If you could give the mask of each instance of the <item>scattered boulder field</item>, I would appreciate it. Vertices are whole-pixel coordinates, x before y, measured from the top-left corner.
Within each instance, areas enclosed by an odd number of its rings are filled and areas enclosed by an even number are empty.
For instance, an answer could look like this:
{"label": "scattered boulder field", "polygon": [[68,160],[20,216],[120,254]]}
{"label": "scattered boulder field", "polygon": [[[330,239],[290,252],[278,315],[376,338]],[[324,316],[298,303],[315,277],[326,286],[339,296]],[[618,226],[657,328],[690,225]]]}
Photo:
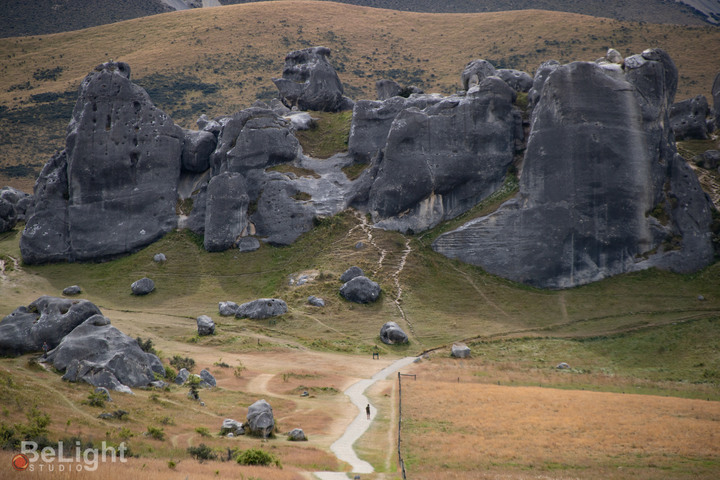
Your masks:
{"label": "scattered boulder field", "polygon": [[[440,254],[482,267],[495,275],[542,288],[570,288],[619,274],[654,267],[683,273],[697,271],[714,260],[710,215],[714,209],[686,161],[676,153],[675,138],[706,138],[717,128],[720,97],[720,74],[713,85],[713,106],[703,96],[674,103],[678,72],[670,56],[656,48],[625,58],[612,48],[596,62],[542,63],[533,77],[522,71],[495,68],[489,60],[470,60],[459,76],[461,91],[445,97],[385,79],[377,82],[378,101],[347,99],[326,47],[319,46],[287,53],[281,78],[273,78],[279,97],[220,118],[199,117],[197,130],[182,129],[153,103],[147,92],[131,81],[130,66],[120,61],[100,64],[83,80],[67,133],[65,148],[50,159],[38,177],[33,197],[7,188],[0,191],[0,229],[14,228],[18,221],[26,221],[19,244],[25,264],[107,260],[145,248],[174,228],[187,229],[203,236],[207,251],[253,251],[262,244],[287,245],[314,227],[317,218],[325,218],[351,207],[369,214],[375,227],[410,234],[421,233],[463,213],[498,191],[511,175],[519,174],[519,192],[492,214],[471,221],[438,237],[431,247]],[[312,111],[336,112],[353,110],[347,151],[322,161],[305,155],[294,133],[313,126]],[[346,280],[342,295],[352,301],[371,302],[381,293],[372,280]],[[365,168],[351,180],[342,169],[354,164]]]}

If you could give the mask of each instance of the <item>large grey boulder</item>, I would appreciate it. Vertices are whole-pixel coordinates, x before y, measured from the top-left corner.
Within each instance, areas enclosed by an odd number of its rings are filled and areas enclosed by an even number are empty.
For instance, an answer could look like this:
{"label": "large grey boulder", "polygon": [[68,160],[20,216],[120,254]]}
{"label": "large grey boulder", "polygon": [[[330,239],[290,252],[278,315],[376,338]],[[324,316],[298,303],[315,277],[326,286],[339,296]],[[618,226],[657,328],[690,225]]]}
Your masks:
{"label": "large grey boulder", "polygon": [[184,139],[181,158],[183,169],[190,172],[205,172],[210,166],[210,156],[215,149],[217,144],[217,139],[212,133],[204,130],[198,131],[184,129]]}
{"label": "large grey boulder", "polygon": [[239,306],[237,303],[230,301],[222,301],[218,303],[219,314],[222,316],[233,316],[238,312]]}
{"label": "large grey boulder", "polygon": [[453,344],[451,348],[451,356],[457,358],[466,358],[470,357],[471,351],[467,345],[463,344]]}
{"label": "large grey boulder", "polygon": [[308,440],[303,430],[299,428],[295,428],[288,433],[288,440],[291,441],[306,441]]}
{"label": "large grey boulder", "polygon": [[387,322],[381,327],[380,334],[380,338],[383,343],[391,345],[396,344],[404,344],[409,342],[408,338],[406,333],[401,329],[397,323],[390,321],[392,322]]}
{"label": "large grey boulder", "polygon": [[17,221],[26,221],[27,217],[32,214],[34,201],[34,196],[9,186],[4,187],[0,188],[0,199],[1,199],[13,205],[15,210]]}
{"label": "large grey boulder", "polygon": [[142,351],[136,340],[113,327],[107,318],[97,314],[85,321],[62,339],[59,345],[48,354],[47,359],[57,370],[65,372],[63,379],[74,382],[83,381],[97,387],[103,387],[111,390],[128,391],[128,387],[145,387],[155,380],[155,374],[164,376],[164,367],[156,355]]}
{"label": "large grey boulder", "polygon": [[391,98],[395,96],[399,96],[402,91],[402,87],[396,81],[389,79],[383,79],[376,81],[375,88],[376,86],[376,98],[380,101],[384,101]]}
{"label": "large grey boulder", "polygon": [[226,436],[231,433],[233,436],[244,435],[245,431],[242,423],[239,422],[233,419],[224,419],[221,426],[220,431],[220,436]]}
{"label": "large grey boulder", "polygon": [[257,201],[257,210],[251,215],[251,220],[256,229],[255,234],[271,245],[288,245],[292,243],[303,233],[310,231],[314,226],[314,220],[317,215],[317,210],[310,201],[313,197],[303,189],[298,182],[279,173],[275,172],[267,177]]}
{"label": "large grey boulder", "polygon": [[710,108],[704,95],[699,95],[693,98],[681,101],[672,105],[670,109],[670,123],[676,140],[701,139],[707,139],[709,135],[707,118],[710,112]]}
{"label": "large grey boulder", "polygon": [[517,92],[527,92],[532,88],[534,79],[528,73],[513,69],[498,69],[494,74],[504,81]]}
{"label": "large grey boulder", "polygon": [[288,107],[296,106],[301,110],[308,110],[333,112],[352,109],[353,102],[343,95],[343,86],[335,70],[328,60],[331,52],[328,47],[312,47],[288,53],[286,57],[282,77],[272,79],[279,91],[280,100]]}
{"label": "large grey boulder", "polygon": [[205,315],[202,315],[196,318],[197,329],[198,335],[202,336],[211,335],[215,334],[215,324],[209,316]]}
{"label": "large grey boulder", "polygon": [[544,84],[549,75],[561,65],[557,60],[550,60],[542,63],[538,68],[535,73],[532,86],[528,93],[528,105],[531,109],[536,105],[541,95]]}
{"label": "large grey boulder", "polygon": [[190,373],[186,368],[181,368],[178,372],[175,378],[174,383],[177,385],[182,385],[186,383],[189,378],[191,374]]}
{"label": "large grey boulder", "polygon": [[242,304],[238,308],[235,316],[238,318],[263,319],[282,315],[288,311],[286,302],[280,299],[270,298],[263,298]]}
{"label": "large grey boulder", "polygon": [[100,65],[83,80],[67,133],[65,150],[50,160],[41,173],[35,187],[35,212],[28,220],[20,242],[23,261],[31,264],[63,260],[68,261],[105,259],[137,250],[157,240],[178,225],[175,210],[177,184],[180,172],[180,158],[184,134],[182,129],[153,104],[145,90],[131,82],[129,65],[121,62],[109,62]]}
{"label": "large grey boulder", "polygon": [[291,161],[298,155],[299,143],[292,133],[289,122],[269,109],[252,107],[236,113],[231,117],[224,119],[222,130],[219,134],[217,148],[210,157],[214,175],[224,172],[244,173],[252,169],[260,169],[270,166]]}
{"label": "large grey boulder", "polygon": [[374,182],[370,190],[368,208],[377,227],[405,232],[418,232],[431,228],[441,222],[463,213],[494,192],[501,186],[515,155],[516,124],[521,114],[512,107],[516,92],[500,79],[491,76],[472,88],[465,97],[449,97],[423,110],[411,108],[404,110],[397,115],[388,134],[384,153]]}
{"label": "large grey boulder", "polygon": [[42,296],[26,307],[21,306],[0,321],[0,356],[18,355],[35,351],[41,351],[44,341],[50,349],[57,347],[62,339],[78,326],[94,315],[101,314],[99,308],[87,300],[62,298],[47,296]]}
{"label": "large grey boulder", "polygon": [[208,386],[206,387],[204,388],[209,388],[216,387],[217,383],[215,378],[208,370],[204,369],[202,369],[199,375],[199,376],[201,380],[201,386],[203,383]]}
{"label": "large grey boulder", "polygon": [[3,233],[12,230],[16,225],[18,221],[18,216],[17,211],[15,207],[10,201],[0,197],[0,233]]}
{"label": "large grey boulder", "polygon": [[357,303],[371,303],[376,301],[379,297],[381,290],[379,284],[364,276],[357,276],[345,283],[340,289],[340,294],[347,300]]}
{"label": "large grey boulder", "polygon": [[152,292],[155,288],[155,284],[153,280],[149,278],[145,277],[136,281],[131,284],[131,291],[133,295],[139,296],[146,295]]}
{"label": "large grey boulder", "polygon": [[677,70],[668,55],[661,50],[649,50],[625,60],[625,66],[577,62],[555,68],[547,77],[532,115],[532,123],[518,195],[490,215],[470,221],[458,229],[442,235],[433,243],[433,249],[447,256],[480,266],[493,274],[543,288],[568,288],[622,273],[654,267],[680,272],[693,272],[709,264],[714,257],[710,229],[710,205],[693,172],[676,151],[667,116],[677,87]]}
{"label": "large grey boulder", "polygon": [[356,277],[364,276],[364,273],[360,267],[354,266],[350,266],[340,277],[340,281],[345,283],[351,280]]}
{"label": "large grey boulder", "polygon": [[224,172],[211,178],[207,190],[204,237],[204,248],[210,252],[226,250],[234,246],[243,235],[247,235],[248,223],[248,216],[247,211],[249,203],[245,179],[241,174],[230,172]]}
{"label": "large grey boulder", "polygon": [[272,407],[268,402],[263,399],[255,402],[248,408],[246,428],[248,433],[265,438],[271,436],[273,433],[275,425]]}
{"label": "large grey boulder", "polygon": [[465,67],[461,75],[461,81],[463,90],[468,90],[472,87],[480,84],[485,78],[496,75],[496,69],[491,63],[483,59],[477,59],[468,63]]}

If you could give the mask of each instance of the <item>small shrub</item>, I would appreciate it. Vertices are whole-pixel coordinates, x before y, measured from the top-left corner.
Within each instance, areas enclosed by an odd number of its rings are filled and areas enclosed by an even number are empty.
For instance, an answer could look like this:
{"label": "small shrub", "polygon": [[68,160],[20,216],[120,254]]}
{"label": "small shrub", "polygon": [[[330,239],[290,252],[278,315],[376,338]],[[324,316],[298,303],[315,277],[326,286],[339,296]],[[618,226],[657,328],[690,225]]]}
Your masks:
{"label": "small shrub", "polygon": [[211,437],[211,434],[208,428],[206,427],[196,427],[195,430],[200,436],[205,437]]}
{"label": "small shrub", "polygon": [[152,438],[157,440],[162,441],[165,439],[165,434],[162,428],[160,427],[148,426],[147,429],[147,435]]}
{"label": "small shrub", "polygon": [[164,365],[165,373],[165,377],[169,382],[173,382],[175,379],[177,375],[177,373],[175,369],[168,365]]}
{"label": "small shrub", "polygon": [[182,357],[179,355],[174,355],[170,360],[170,364],[179,371],[183,368],[188,369],[186,370],[191,371],[195,368],[195,363],[194,359],[187,357]]}
{"label": "small shrub", "polygon": [[188,447],[187,450],[188,453],[199,462],[202,463],[207,460],[214,460],[217,458],[217,454],[212,451],[213,450],[202,442],[199,446],[195,447]]}
{"label": "small shrub", "polygon": [[150,339],[143,340],[141,337],[137,337],[136,340],[137,342],[139,347],[145,352],[157,355],[157,351],[154,348],[154,346],[152,340]]}
{"label": "small shrub", "polygon": [[213,364],[216,366],[223,368],[230,368],[230,365],[223,361],[222,362],[222,358]]}
{"label": "small shrub", "polygon": [[159,423],[163,425],[175,425],[175,423],[173,419],[167,416],[165,416],[159,420]]}
{"label": "small shrub", "polygon": [[168,463],[168,467],[171,469],[175,469],[177,465],[173,460],[169,460]]}
{"label": "small shrub", "polygon": [[123,427],[118,430],[118,436],[122,441],[126,441],[130,438],[134,436],[134,433],[131,431],[126,427]]}
{"label": "small shrub", "polygon": [[247,368],[241,363],[243,362],[239,362],[238,364],[239,365],[235,367],[234,374],[237,378],[240,378],[242,376],[242,372]]}
{"label": "small shrub", "polygon": [[84,403],[91,406],[98,407],[104,407],[105,405],[106,397],[104,393],[100,392],[91,391],[87,398],[87,399]]}
{"label": "small shrub", "polygon": [[236,461],[241,465],[262,466],[269,466],[274,465],[280,468],[282,468],[279,460],[273,455],[261,449],[256,448],[252,448],[242,452],[236,457]]}

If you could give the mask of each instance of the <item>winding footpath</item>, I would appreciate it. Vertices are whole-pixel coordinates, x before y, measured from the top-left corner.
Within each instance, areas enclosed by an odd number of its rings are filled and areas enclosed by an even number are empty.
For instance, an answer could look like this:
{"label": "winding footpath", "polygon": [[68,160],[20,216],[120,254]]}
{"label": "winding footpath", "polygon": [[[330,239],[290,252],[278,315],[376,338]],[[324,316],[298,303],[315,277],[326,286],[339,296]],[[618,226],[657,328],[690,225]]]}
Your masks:
{"label": "winding footpath", "polygon": [[[330,446],[331,450],[339,460],[346,462],[351,466],[353,473],[366,474],[374,472],[372,465],[358,458],[352,446],[367,430],[378,411],[371,405],[370,421],[366,417],[365,408],[370,402],[364,394],[366,390],[378,381],[383,379],[416,361],[417,357],[404,357],[378,372],[369,379],[360,380],[346,389],[344,393],[358,409],[359,413],[347,428],[343,435]],[[315,472],[314,475],[321,480],[348,480],[348,474],[343,472]]]}

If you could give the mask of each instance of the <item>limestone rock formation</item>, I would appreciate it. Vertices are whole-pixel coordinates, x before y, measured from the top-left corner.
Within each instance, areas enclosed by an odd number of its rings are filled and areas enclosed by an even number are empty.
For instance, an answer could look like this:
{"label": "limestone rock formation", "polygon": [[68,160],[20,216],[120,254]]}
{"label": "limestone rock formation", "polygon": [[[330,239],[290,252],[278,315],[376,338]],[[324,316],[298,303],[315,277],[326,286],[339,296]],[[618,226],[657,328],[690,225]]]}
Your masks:
{"label": "limestone rock formation", "polygon": [[204,369],[202,369],[199,375],[199,376],[201,380],[201,384],[204,384],[203,383],[208,386],[204,388],[209,388],[216,387],[217,383],[215,378],[208,370]]}
{"label": "limestone rock formation", "polygon": [[533,80],[533,84],[528,93],[528,105],[531,109],[536,105],[539,99],[546,79],[554,70],[560,66],[559,62],[555,60],[550,60],[542,63],[536,71]]}
{"label": "limestone rock formation", "polygon": [[12,230],[16,225],[18,221],[18,214],[16,209],[14,205],[8,200],[0,196],[0,233],[3,233]]}
{"label": "limestone rock formation", "polygon": [[387,100],[395,96],[406,97],[406,98],[414,94],[423,94],[424,92],[419,87],[413,86],[402,87],[402,86],[393,80],[387,79],[381,79],[376,82],[376,94],[377,100],[382,101]]}
{"label": "limestone rock formation", "polygon": [[205,315],[202,315],[196,318],[197,329],[198,335],[202,336],[211,335],[215,334],[215,324],[209,316]]}
{"label": "limestone rock formation", "polygon": [[388,134],[383,157],[379,164],[379,170],[370,190],[368,207],[377,226],[402,232],[423,231],[464,212],[494,192],[502,183],[514,157],[516,124],[521,115],[512,107],[516,92],[498,77],[489,77],[470,90],[466,97],[449,97],[423,110],[411,108],[401,111],[395,118]]}
{"label": "limestone rock formation", "polygon": [[466,358],[470,357],[471,351],[467,345],[463,344],[453,344],[451,348],[451,356],[457,358]]}
{"label": "limestone rock formation", "polygon": [[270,298],[263,298],[242,304],[238,308],[235,316],[238,318],[263,319],[282,315],[288,311],[286,302],[280,299]]}
{"label": "limestone rock formation", "polygon": [[401,329],[397,323],[393,321],[385,323],[381,328],[380,333],[380,338],[383,343],[391,345],[408,343],[408,338],[406,333]]}
{"label": "limestone rock formation", "polygon": [[224,172],[211,178],[207,190],[205,223],[204,234],[204,248],[208,251],[224,251],[234,246],[243,235],[247,235],[248,223],[247,211],[249,202],[245,180],[241,174],[230,172]]}
{"label": "limestone rock formation", "polygon": [[713,100],[713,114],[714,118],[715,126],[714,128],[720,130],[720,73],[718,73],[715,78],[712,86],[711,93]]}
{"label": "limestone rock formation", "polygon": [[74,329],[62,339],[59,345],[48,354],[46,361],[50,363],[57,369],[65,372],[63,379],[70,381],[84,381],[98,387],[104,387],[110,390],[128,391],[128,387],[145,387],[155,380],[155,373],[164,376],[164,367],[156,355],[142,351],[136,340],[126,335],[111,325],[108,319],[100,314],[96,314]]}
{"label": "limestone rock formation", "polygon": [[513,69],[498,69],[494,74],[504,81],[517,92],[527,92],[532,88],[533,82],[533,78],[528,73]]}
{"label": "limestone rock formation", "polygon": [[186,368],[181,368],[178,372],[175,378],[174,383],[177,385],[183,385],[189,378],[191,374],[190,373]]}
{"label": "limestone rock formation", "polygon": [[299,428],[295,428],[288,433],[288,440],[291,441],[306,441],[308,440],[303,430]]}
{"label": "limestone rock formation", "polygon": [[77,285],[73,285],[63,289],[63,295],[67,296],[71,296],[78,295],[83,292],[82,291],[81,287]]}
{"label": "limestone rock formation", "polygon": [[33,196],[12,187],[7,186],[0,188],[0,233],[11,230],[19,222],[26,221],[27,217],[32,214],[34,200]]}
{"label": "limestone rock formation", "polygon": [[44,167],[35,187],[35,212],[28,220],[20,242],[23,260],[31,264],[55,261],[97,260],[131,252],[151,243],[178,225],[175,210],[177,184],[180,171],[180,156],[184,137],[182,129],[174,124],[170,118],[154,106],[144,89],[130,82],[130,66],[121,62],[109,62],[98,66],[83,80],[68,131],[65,150],[51,159]]}
{"label": "limestone rock formation", "polygon": [[468,90],[472,87],[480,84],[485,78],[496,75],[496,69],[491,63],[483,59],[478,59],[470,62],[466,65],[461,75],[461,81],[463,90]]}
{"label": "limestone rock formation", "polygon": [[327,47],[314,47],[291,52],[285,57],[285,63],[281,78],[272,79],[279,91],[280,98],[287,107],[297,106],[301,110],[309,110],[334,112],[352,109],[352,101],[343,95],[343,86],[335,70],[328,60],[331,52]]}
{"label": "limestone rock formation", "polygon": [[414,107],[422,110],[441,101],[442,97],[438,95],[421,95],[408,98],[395,96],[383,101],[360,100],[356,102],[353,112],[352,122],[348,144],[349,153],[358,163],[368,163],[384,148],[393,121],[400,112],[409,108]]}
{"label": "limestone rock formation", "polygon": [[205,131],[184,130],[184,139],[181,160],[183,169],[190,172],[205,172],[210,166],[210,156],[214,151],[217,144],[217,139],[211,132]]}
{"label": "limestone rock formation", "polygon": [[272,435],[274,430],[275,425],[272,407],[268,402],[263,399],[257,401],[251,405],[248,409],[246,426],[248,433],[266,438]]}
{"label": "limestone rock formation", "polygon": [[713,260],[710,232],[710,204],[691,169],[676,152],[667,116],[677,87],[677,71],[670,57],[662,50],[648,50],[625,60],[625,66],[577,62],[550,69],[539,93],[539,98],[532,115],[532,123],[518,195],[490,215],[471,221],[454,231],[441,235],[433,244],[433,249],[447,256],[480,266],[494,274],[543,288],[565,288],[592,282],[620,273],[655,267],[681,272],[694,272]]}
{"label": "limestone rock formation", "polygon": [[707,139],[709,131],[707,118],[710,112],[710,108],[704,95],[699,95],[693,98],[681,101],[672,105],[670,111],[670,123],[676,140],[701,139]]}
{"label": "limestone rock formation", "polygon": [[357,303],[371,303],[376,301],[379,297],[381,290],[379,284],[364,276],[357,276],[345,283],[340,289],[340,294],[347,300]]}
{"label": "limestone rock formation", "polygon": [[101,313],[97,306],[86,300],[76,300],[47,296],[42,296],[26,307],[21,306],[0,321],[0,355],[4,356],[13,355],[19,355],[30,352],[42,350],[43,343],[47,343],[50,349],[55,348],[61,340],[78,326],[94,315]]}
{"label": "limestone rock formation", "polygon": [[312,295],[308,297],[307,301],[310,305],[318,307],[325,307],[325,302],[322,298]]}
{"label": "limestone rock formation", "polygon": [[340,281],[345,283],[351,280],[356,277],[360,276],[364,276],[364,273],[360,267],[354,266],[350,266],[340,277]]}
{"label": "limestone rock formation", "polygon": [[218,306],[219,310],[219,314],[222,316],[233,316],[238,312],[239,306],[237,303],[229,301],[225,301],[223,302],[219,302]]}
{"label": "limestone rock formation", "polygon": [[224,419],[220,429],[220,436],[226,436],[229,434],[236,436],[245,434],[243,424],[233,419]]}
{"label": "limestone rock formation", "polygon": [[139,296],[146,295],[152,292],[155,288],[155,284],[153,280],[149,278],[145,277],[136,281],[131,284],[131,290],[133,295]]}

